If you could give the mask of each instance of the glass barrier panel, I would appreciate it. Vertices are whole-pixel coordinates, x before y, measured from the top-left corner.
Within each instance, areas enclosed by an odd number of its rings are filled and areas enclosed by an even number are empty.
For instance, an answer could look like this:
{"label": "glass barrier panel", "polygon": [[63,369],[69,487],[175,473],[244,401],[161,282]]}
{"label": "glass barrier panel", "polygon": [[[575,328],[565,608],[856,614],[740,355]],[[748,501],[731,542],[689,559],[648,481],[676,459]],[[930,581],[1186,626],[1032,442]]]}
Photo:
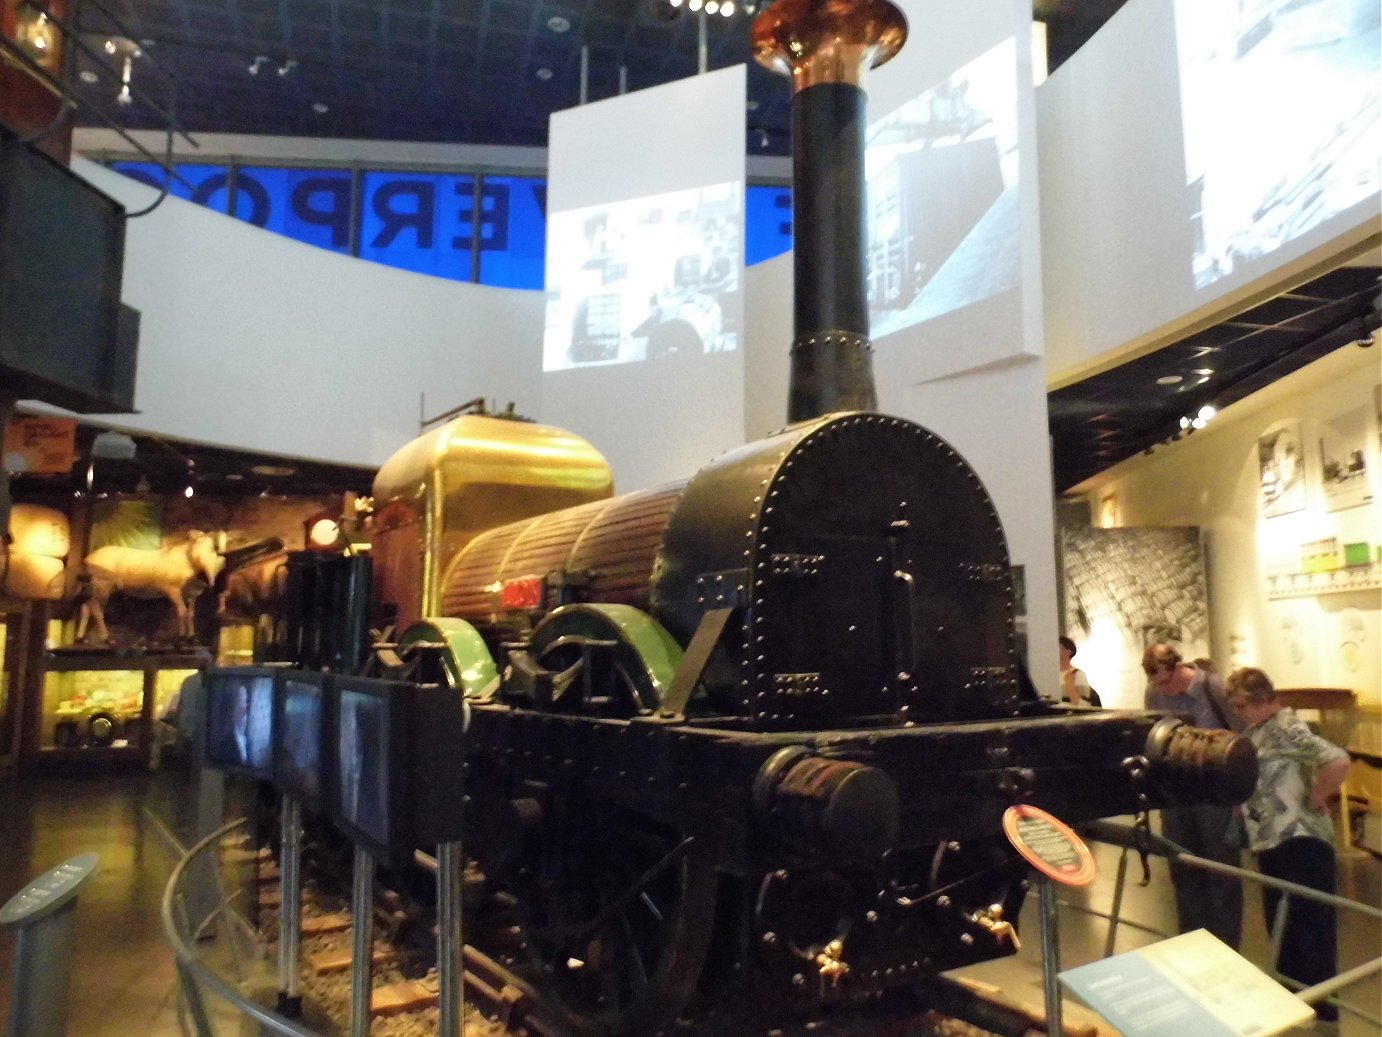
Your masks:
{"label": "glass barrier panel", "polygon": [[542,177],[484,176],[481,189],[480,238],[480,283],[502,287],[541,290],[544,286],[547,183]]}
{"label": "glass barrier panel", "polygon": [[792,193],[790,187],[750,185],[747,189],[746,203],[745,262],[748,266],[774,257],[792,249]]}
{"label": "glass barrier panel", "polygon": [[471,248],[474,176],[371,171],[363,174],[360,257],[395,267],[461,281],[473,280]]}
{"label": "glass barrier panel", "polygon": [[236,176],[234,216],[257,226],[314,246],[345,254],[351,252],[351,232],[355,217],[352,195],[352,172],[345,170],[245,166],[237,168]]}
{"label": "glass barrier panel", "polygon": [[[226,213],[229,208],[229,167],[224,165],[178,164],[174,169],[191,187],[173,178],[169,192],[172,196],[188,200],[217,212]],[[168,177],[162,167],[152,162],[112,162],[110,169],[160,190]]]}

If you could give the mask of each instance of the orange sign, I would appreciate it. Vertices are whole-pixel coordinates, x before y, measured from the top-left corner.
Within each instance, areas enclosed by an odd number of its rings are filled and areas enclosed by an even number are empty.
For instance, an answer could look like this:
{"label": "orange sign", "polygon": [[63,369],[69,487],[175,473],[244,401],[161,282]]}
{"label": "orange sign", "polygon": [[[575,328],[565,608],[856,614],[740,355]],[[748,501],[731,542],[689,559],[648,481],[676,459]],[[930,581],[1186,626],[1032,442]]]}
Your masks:
{"label": "orange sign", "polygon": [[1003,816],[1003,829],[1010,841],[1022,856],[1041,873],[1054,880],[1070,886],[1088,885],[1095,877],[1095,866],[1091,853],[1078,835],[1061,821],[1041,809],[1025,804],[1008,807]]}
{"label": "orange sign", "polygon": [[77,424],[76,419],[40,417],[15,417],[6,425],[3,442],[3,463],[6,470],[12,473],[37,474],[64,474],[71,471],[75,458],[75,436]]}

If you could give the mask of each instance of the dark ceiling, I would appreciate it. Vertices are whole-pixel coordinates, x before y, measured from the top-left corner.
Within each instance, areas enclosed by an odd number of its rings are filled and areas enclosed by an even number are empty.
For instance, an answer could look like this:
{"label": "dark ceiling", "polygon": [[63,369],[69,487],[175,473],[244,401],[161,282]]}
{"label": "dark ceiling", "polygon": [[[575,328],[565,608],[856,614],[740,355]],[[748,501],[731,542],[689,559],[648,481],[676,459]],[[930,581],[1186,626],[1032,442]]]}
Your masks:
{"label": "dark ceiling", "polygon": [[[749,22],[762,0],[741,0],[733,17],[696,15],[665,0],[101,0],[84,4],[78,28],[93,54],[80,53],[75,68],[95,81],[77,85],[87,100],[126,128],[164,128],[157,109],[171,109],[169,82],[177,81],[176,122],[190,134],[214,132],[545,147],[550,113],[579,103],[583,46],[588,57],[588,100],[617,95],[622,71],[629,91],[660,84],[697,72],[698,20],[706,25],[708,68],[749,62],[746,146],[752,153],[788,154],[789,92],[786,81],[749,60]],[[1053,67],[1070,54],[1117,10],[1125,0],[1035,0],[1035,15],[1046,22]],[[107,56],[104,42],[114,34],[141,45],[132,67],[133,104],[114,105],[123,52]],[[100,115],[85,114],[84,124],[105,125]]]}
{"label": "dark ceiling", "polygon": [[1181,431],[1180,418],[1194,418],[1206,404],[1221,410],[1332,351],[1365,338],[1378,325],[1379,267],[1345,266],[1142,358],[1047,394],[1056,488],[1061,493],[1116,463],[1195,430]]}

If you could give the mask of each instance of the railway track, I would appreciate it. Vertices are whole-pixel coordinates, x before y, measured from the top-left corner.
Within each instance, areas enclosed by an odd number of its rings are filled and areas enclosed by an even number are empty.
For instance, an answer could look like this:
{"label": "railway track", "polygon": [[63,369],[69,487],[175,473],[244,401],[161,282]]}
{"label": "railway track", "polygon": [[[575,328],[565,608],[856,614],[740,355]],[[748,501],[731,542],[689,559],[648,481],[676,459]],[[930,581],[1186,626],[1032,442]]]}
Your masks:
{"label": "railway track", "polygon": [[[809,1019],[772,1015],[751,996],[719,998],[717,1004],[664,1029],[664,1037],[984,1037],[1032,1037],[1046,1032],[1043,1015],[1002,999],[997,991],[934,976],[908,995],[880,998]],[[434,932],[427,912],[396,891],[377,887],[374,900],[375,980],[373,1037],[432,1037],[437,1027]],[[304,903],[301,971],[305,1010],[304,1021],[327,1032],[344,1032],[349,1013],[350,923],[339,877],[319,872],[309,877]],[[465,1037],[579,1037],[544,1012],[541,995],[527,980],[479,948],[464,947],[463,973],[468,1009]],[[259,903],[267,940],[277,940],[277,872],[271,867],[261,874]],[[1097,1037],[1098,1028],[1066,1019],[1063,1032],[1070,1037]],[[416,857],[420,872],[435,872],[435,861],[421,852]]]}

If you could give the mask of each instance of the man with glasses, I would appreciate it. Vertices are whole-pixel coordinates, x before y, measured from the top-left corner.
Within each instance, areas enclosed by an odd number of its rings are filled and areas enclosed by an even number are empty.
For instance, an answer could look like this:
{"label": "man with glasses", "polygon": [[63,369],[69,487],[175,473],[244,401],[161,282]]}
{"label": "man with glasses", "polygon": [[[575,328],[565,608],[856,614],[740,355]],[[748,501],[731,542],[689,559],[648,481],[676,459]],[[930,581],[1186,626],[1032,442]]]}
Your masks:
{"label": "man with glasses", "polygon": [[[1168,644],[1155,644],[1145,651],[1141,665],[1148,679],[1144,697],[1145,709],[1176,716],[1195,727],[1241,731],[1244,725],[1230,707],[1220,677],[1183,660],[1179,652]],[[1240,945],[1242,925],[1242,889],[1240,880],[1172,863],[1171,876],[1175,889],[1179,931],[1183,933],[1203,928],[1234,949]],[[1162,811],[1162,834],[1191,854],[1236,867],[1240,865],[1240,849],[1230,834],[1233,808],[1209,803],[1168,807]]]}

